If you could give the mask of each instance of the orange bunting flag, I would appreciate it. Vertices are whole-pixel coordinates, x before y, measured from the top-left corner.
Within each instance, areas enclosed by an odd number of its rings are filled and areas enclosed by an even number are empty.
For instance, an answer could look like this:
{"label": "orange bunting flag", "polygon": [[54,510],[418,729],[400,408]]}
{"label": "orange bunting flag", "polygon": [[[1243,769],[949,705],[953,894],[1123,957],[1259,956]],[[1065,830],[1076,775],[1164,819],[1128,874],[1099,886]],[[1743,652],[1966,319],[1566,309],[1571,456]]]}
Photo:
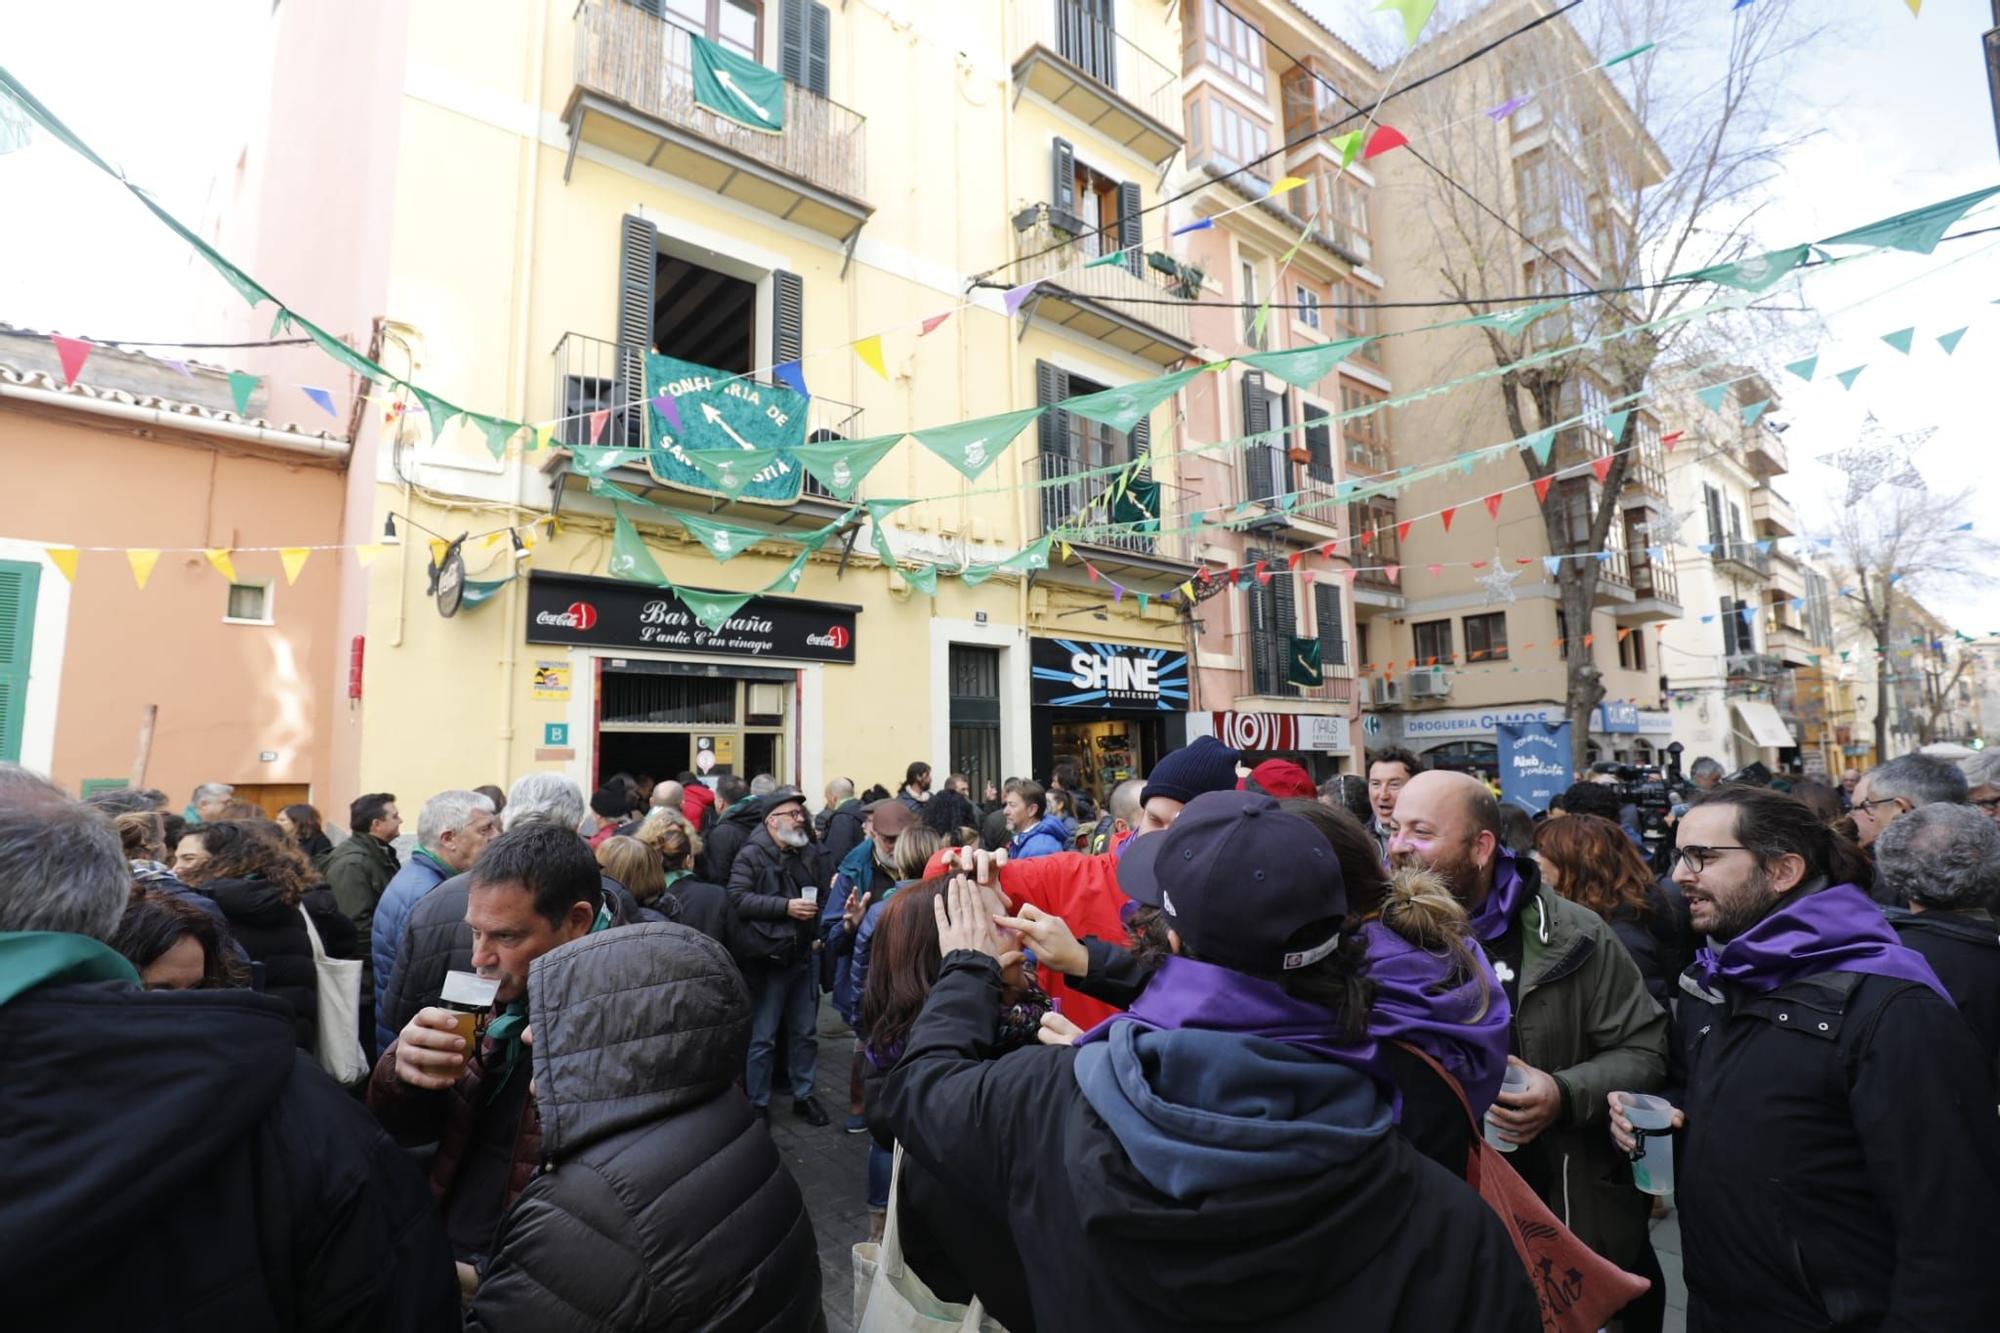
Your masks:
{"label": "orange bunting flag", "polygon": [[1591,470],[1600,484],[1604,484],[1607,480],[1614,461],[1610,456],[1593,459],[1591,463]]}
{"label": "orange bunting flag", "polygon": [[852,346],[857,356],[880,377],[885,380],[889,378],[883,357],[882,344],[880,335],[873,335],[854,342]]}
{"label": "orange bunting flag", "polygon": [[77,548],[71,547],[45,547],[45,553],[50,562],[61,572],[67,582],[74,583],[79,555]]}
{"label": "orange bunting flag", "polygon": [[230,548],[212,548],[204,550],[204,554],[210,564],[232,584],[239,581],[233,566],[232,554]]}
{"label": "orange bunting flag", "polygon": [[138,588],[144,590],[161,554],[158,549],[131,549],[126,552]]}
{"label": "orange bunting flag", "polygon": [[1553,481],[1553,477],[1545,476],[1534,480],[1533,487],[1538,503],[1546,503],[1547,496]]}
{"label": "orange bunting flag", "polygon": [[1484,504],[1490,516],[1496,520],[1503,500],[1503,494],[1496,492],[1485,497]]}
{"label": "orange bunting flag", "polygon": [[1455,513],[1455,507],[1446,507],[1441,512],[1440,516],[1444,530],[1449,533]]}
{"label": "orange bunting flag", "polygon": [[1616,636],[1617,641],[1622,643],[1627,639],[1631,632],[1630,627],[1625,627],[1618,629]]}
{"label": "orange bunting flag", "polygon": [[1594,634],[1586,634],[1583,639],[1583,646],[1587,649],[1593,646],[1594,642]]}

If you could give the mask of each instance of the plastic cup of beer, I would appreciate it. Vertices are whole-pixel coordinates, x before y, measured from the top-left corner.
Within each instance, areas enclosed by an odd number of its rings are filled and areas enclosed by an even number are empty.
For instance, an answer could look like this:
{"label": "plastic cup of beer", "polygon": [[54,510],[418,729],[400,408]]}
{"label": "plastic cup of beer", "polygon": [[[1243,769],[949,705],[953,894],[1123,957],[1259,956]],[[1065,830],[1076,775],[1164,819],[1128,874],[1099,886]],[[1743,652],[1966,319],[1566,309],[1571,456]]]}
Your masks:
{"label": "plastic cup of beer", "polygon": [[801,886],[800,893],[802,900],[810,904],[816,904],[819,890],[815,885]]}
{"label": "plastic cup of beer", "polygon": [[464,1040],[464,1052],[468,1059],[476,1048],[480,1023],[491,1011],[499,984],[499,978],[481,978],[474,972],[448,971],[439,999],[440,1006],[452,1012],[459,1036]]}
{"label": "plastic cup of beer", "polygon": [[1645,1094],[1623,1093],[1625,1119],[1636,1129],[1646,1131],[1640,1141],[1640,1150],[1633,1160],[1634,1181],[1637,1188],[1644,1193],[1663,1196],[1672,1194],[1674,1189],[1673,1139],[1670,1133],[1675,1106],[1664,1098]]}

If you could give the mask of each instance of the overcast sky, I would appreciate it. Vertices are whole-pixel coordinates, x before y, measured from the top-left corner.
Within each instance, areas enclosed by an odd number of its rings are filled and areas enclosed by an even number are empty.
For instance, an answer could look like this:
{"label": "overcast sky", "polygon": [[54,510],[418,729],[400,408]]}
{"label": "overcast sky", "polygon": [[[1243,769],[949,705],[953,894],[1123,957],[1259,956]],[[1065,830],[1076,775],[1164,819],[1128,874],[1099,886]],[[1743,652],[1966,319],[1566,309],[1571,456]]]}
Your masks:
{"label": "overcast sky", "polygon": [[[1811,9],[1830,28],[1827,37],[1782,77],[1792,119],[1822,132],[1793,155],[1759,222],[1759,240],[1773,247],[1822,237],[1889,213],[2000,183],[2000,162],[1980,45],[1989,7],[1983,0],[1931,0],[1916,19],[1901,0],[1814,0]],[[1833,312],[1915,276],[1909,287],[1828,319],[1815,384],[1780,377],[1793,473],[1781,483],[1811,524],[1824,522],[1842,477],[1813,459],[1850,444],[1871,410],[1894,432],[1937,428],[1916,459],[1934,485],[1975,484],[1982,528],[1999,538],[2000,491],[1994,401],[2000,339],[2000,235],[1944,245],[1935,256],[1890,255],[1816,278],[1807,289],[1816,307]],[[99,149],[188,221],[214,209],[216,181],[262,93],[260,62],[268,0],[99,0],[88,9],[89,39],[79,31],[80,10],[39,0],[0,0],[1,62]],[[210,285],[219,282],[118,189],[59,146],[41,138],[0,162],[0,322],[102,337],[199,339],[216,331],[197,322],[219,308]],[[1310,0],[1308,6],[1338,31],[1364,37],[1392,58],[1401,46],[1394,16],[1369,14],[1377,0]],[[1725,54],[1727,0],[1678,0],[1713,7],[1719,17],[1669,54],[1675,68],[1699,79]],[[2000,629],[2000,587],[1933,593],[1927,600],[1970,633]],[[1879,341],[1879,334],[1915,325],[1915,353],[1905,358]],[[1934,338],[1966,324],[1971,328],[1954,357],[1944,357]],[[1853,391],[1842,391],[1832,372],[1866,362]],[[2000,224],[1999,209],[1966,226]]]}

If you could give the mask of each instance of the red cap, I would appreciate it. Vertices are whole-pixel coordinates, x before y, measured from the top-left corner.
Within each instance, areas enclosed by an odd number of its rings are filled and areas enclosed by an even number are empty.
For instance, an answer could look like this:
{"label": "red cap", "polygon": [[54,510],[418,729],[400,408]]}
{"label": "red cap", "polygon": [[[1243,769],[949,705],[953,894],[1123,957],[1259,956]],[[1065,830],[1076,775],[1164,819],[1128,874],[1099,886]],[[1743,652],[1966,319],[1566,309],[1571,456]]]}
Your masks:
{"label": "red cap", "polygon": [[1269,759],[1256,766],[1245,781],[1239,784],[1238,790],[1248,790],[1248,783],[1255,783],[1257,789],[1276,799],[1298,798],[1313,799],[1318,795],[1317,787],[1303,768],[1294,762],[1280,759]]}

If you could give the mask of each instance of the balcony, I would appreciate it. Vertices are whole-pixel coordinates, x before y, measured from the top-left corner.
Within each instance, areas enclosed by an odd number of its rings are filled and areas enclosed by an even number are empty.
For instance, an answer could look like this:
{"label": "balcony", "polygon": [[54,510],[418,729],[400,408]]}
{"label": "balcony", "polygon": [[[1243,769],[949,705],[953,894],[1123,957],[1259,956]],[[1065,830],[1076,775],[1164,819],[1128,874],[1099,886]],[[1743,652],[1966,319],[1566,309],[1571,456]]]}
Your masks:
{"label": "balcony", "polygon": [[1619,619],[1628,617],[1636,603],[1631,565],[1624,549],[1610,548],[1607,553],[1610,558],[1599,562],[1595,601],[1596,606],[1613,608]]}
{"label": "balcony", "polygon": [[571,133],[569,172],[579,143],[587,142],[826,235],[850,239],[873,212],[865,197],[865,118],[848,108],[786,80],[781,133],[756,131],[695,103],[689,31],[621,0],[584,0],[575,18],[575,84],[564,113]]}
{"label": "balcony", "polygon": [[1634,546],[1626,552],[1633,598],[1632,603],[1619,605],[1615,610],[1616,618],[1622,621],[1640,622],[1679,618],[1683,610],[1678,589],[1677,575],[1670,550],[1664,559],[1656,561],[1651,558],[1648,547]]}
{"label": "balcony", "polygon": [[[1038,475],[1045,484],[1039,491],[1040,535],[1052,535],[1093,552],[1093,564],[1110,575],[1122,570],[1183,578],[1193,572],[1189,535],[1183,532],[1092,531],[1112,524],[1107,493],[1117,480],[1116,474],[1079,476],[1095,470],[1088,451],[1087,431],[1097,428],[1081,418],[1071,417],[1072,444],[1070,454],[1039,454]],[[1161,514],[1161,528],[1174,529],[1178,521],[1172,514]]]}
{"label": "balcony", "polygon": [[1745,461],[1754,475],[1761,481],[1767,481],[1771,478],[1788,472],[1788,453],[1775,423],[1760,420],[1757,424],[1746,429],[1742,439]]}
{"label": "balcony", "polygon": [[[645,463],[645,407],[643,385],[627,381],[625,368],[643,363],[636,347],[571,333],[559,340],[553,355],[555,414],[561,419],[543,471],[576,473],[607,456],[569,454],[569,448],[590,444],[590,413],[607,409],[612,413],[597,443],[601,445],[633,449],[633,458],[619,461],[603,472],[605,478],[623,487],[694,495],[656,480]],[[807,441],[866,438],[862,409],[814,394],[809,401],[806,428]],[[808,472],[790,514],[775,521],[780,528],[796,521],[815,527],[846,511],[851,504],[834,496]],[[722,505],[769,523],[784,509],[768,505],[721,501]]]}
{"label": "balcony", "polygon": [[1759,551],[1753,542],[1737,540],[1713,545],[1709,557],[1724,572],[1733,572],[1759,580],[1768,577],[1771,569],[1771,558],[1768,551]]}
{"label": "balcony", "polygon": [[[1393,500],[1376,499],[1367,502],[1350,504],[1348,534],[1353,543],[1350,547],[1357,569],[1353,594],[1357,617],[1364,620],[1363,609],[1399,610],[1406,604],[1399,582],[1391,582],[1381,566],[1404,563],[1396,528],[1398,521],[1396,504]],[[1363,545],[1359,539],[1364,532],[1372,534],[1368,543]]]}
{"label": "balcony", "polygon": [[1801,621],[1792,614],[1785,603],[1774,603],[1771,607],[1766,637],[1766,650],[1788,667],[1805,667],[1810,665],[1816,652]]}
{"label": "balcony", "polygon": [[1154,265],[1151,256],[1130,250],[1120,263],[1085,267],[1091,260],[1120,247],[1110,235],[1075,235],[1053,223],[1049,206],[1040,203],[1014,217],[1018,262],[1008,274],[1008,285],[1041,280],[1023,311],[1088,338],[1100,341],[1164,367],[1193,354],[1191,285],[1178,269],[1172,273]]}
{"label": "balcony", "polygon": [[1630,455],[1620,500],[1625,507],[1643,506],[1656,509],[1667,494],[1664,453],[1655,436],[1644,442]]}
{"label": "balcony", "polygon": [[[1304,525],[1321,531],[1318,541],[1338,534],[1339,512],[1335,504],[1336,486],[1330,458],[1314,460],[1307,448],[1305,461],[1292,455],[1293,445],[1281,441],[1252,443],[1245,451],[1243,501],[1266,506],[1267,514],[1249,525],[1252,530]],[[1291,439],[1304,439],[1303,431],[1294,430]]]}
{"label": "balcony", "polygon": [[1773,538],[1795,536],[1799,530],[1797,518],[1790,502],[1783,496],[1768,488],[1760,487],[1752,494],[1751,515],[1760,537]]}
{"label": "balcony", "polygon": [[1011,66],[1015,94],[1028,90],[1156,165],[1171,157],[1184,143],[1179,71],[1154,59],[1094,13],[1095,7],[1077,0],[1010,0],[1010,29],[1020,54]]}

